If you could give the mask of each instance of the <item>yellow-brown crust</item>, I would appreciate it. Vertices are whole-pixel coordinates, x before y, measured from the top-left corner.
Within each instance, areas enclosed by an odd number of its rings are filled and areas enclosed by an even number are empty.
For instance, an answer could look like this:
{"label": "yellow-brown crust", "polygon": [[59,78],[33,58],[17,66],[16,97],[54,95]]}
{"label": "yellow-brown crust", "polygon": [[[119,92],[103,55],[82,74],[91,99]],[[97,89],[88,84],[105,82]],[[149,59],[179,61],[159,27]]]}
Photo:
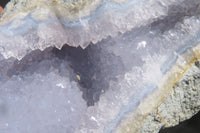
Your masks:
{"label": "yellow-brown crust", "polygon": [[[190,55],[190,58],[187,64],[184,68],[178,69],[180,68],[179,64],[177,64],[170,70],[171,74],[167,73],[170,75],[164,75],[167,76],[166,79],[165,83],[161,84],[158,88],[158,91],[154,93],[146,98],[139,106],[139,108],[132,112],[133,113],[128,114],[126,118],[121,123],[117,128],[116,131],[118,133],[133,133],[137,128],[147,117],[153,110],[154,109],[158,109],[159,106],[165,101],[172,90],[174,85],[178,82],[179,82],[182,77],[184,74],[191,66],[195,61],[200,59],[200,44],[196,44],[198,45],[194,48],[193,47],[193,51],[188,51],[184,54],[182,56],[186,61],[186,57],[189,57]],[[148,103],[149,105],[151,98],[157,96],[158,96],[159,93],[160,99],[154,107],[151,108],[149,112],[144,115],[140,112],[143,107],[145,108],[145,102],[146,104]],[[170,83],[169,79],[173,78],[176,77],[174,81]],[[165,84],[172,84],[170,85],[169,85],[165,88],[164,89]],[[156,93],[158,94],[156,95],[155,93]],[[162,96],[161,94],[162,91]],[[178,58],[177,60],[179,60]],[[157,98],[159,97],[155,97]]]}

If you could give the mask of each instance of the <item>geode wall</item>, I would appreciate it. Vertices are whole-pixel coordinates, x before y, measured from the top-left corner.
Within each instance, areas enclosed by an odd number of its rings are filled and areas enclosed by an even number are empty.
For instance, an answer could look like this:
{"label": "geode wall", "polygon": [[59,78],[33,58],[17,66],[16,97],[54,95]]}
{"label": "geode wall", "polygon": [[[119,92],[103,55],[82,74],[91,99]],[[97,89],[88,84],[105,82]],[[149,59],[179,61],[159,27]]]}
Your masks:
{"label": "geode wall", "polygon": [[[162,1],[158,0],[80,0],[77,1],[67,0],[11,0],[6,6],[0,19],[0,131],[4,133],[13,133],[17,132],[24,133],[85,133],[138,132],[138,128],[142,122],[148,122],[147,116],[153,111],[158,109],[172,91],[175,83],[179,81],[184,73],[188,70],[195,60],[200,59],[200,2],[196,0],[187,1],[179,0]],[[163,124],[156,130],[144,130],[144,132],[158,132]],[[165,107],[165,110],[171,111],[172,108]]]}

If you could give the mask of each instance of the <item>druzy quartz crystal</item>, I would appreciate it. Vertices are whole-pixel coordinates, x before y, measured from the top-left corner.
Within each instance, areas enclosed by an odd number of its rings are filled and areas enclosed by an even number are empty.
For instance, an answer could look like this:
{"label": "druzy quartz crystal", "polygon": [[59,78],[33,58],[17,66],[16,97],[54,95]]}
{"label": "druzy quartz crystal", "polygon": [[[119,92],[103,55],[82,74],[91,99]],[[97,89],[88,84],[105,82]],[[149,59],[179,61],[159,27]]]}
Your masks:
{"label": "druzy quartz crystal", "polygon": [[165,1],[161,0],[11,0],[4,9],[0,19],[0,132],[5,133],[105,133],[117,132],[124,133],[133,133],[151,111],[159,106],[166,98],[172,89],[174,83],[178,82],[181,77],[194,61],[200,58],[200,4],[199,0],[169,0]]}

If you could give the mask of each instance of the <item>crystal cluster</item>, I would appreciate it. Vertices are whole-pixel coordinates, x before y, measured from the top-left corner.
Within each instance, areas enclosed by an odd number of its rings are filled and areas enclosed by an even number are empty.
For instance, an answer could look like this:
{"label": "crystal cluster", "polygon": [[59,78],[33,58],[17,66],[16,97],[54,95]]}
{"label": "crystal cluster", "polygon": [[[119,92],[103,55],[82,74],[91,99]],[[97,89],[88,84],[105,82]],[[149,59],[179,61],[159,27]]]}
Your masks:
{"label": "crystal cluster", "polygon": [[[166,1],[158,0],[61,0],[12,0],[6,7],[0,19],[0,132],[7,133],[12,133],[16,132],[25,133],[97,133],[124,132],[133,132],[138,123],[154,108],[160,103],[170,89],[174,80],[178,79],[178,75],[185,70],[190,61],[199,57],[200,41],[200,4],[199,0],[184,1],[185,0],[170,0]],[[174,76],[174,79],[169,80],[170,75]],[[150,97],[149,102],[145,101]]]}

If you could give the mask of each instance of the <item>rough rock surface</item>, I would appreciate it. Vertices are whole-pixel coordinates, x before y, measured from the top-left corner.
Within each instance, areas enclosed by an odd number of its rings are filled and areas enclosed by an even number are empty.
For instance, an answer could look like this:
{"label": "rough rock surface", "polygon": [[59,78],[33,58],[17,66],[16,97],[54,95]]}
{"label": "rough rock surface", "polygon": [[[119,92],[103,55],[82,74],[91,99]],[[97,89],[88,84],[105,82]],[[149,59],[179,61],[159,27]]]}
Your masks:
{"label": "rough rock surface", "polygon": [[181,122],[190,118],[198,112],[200,111],[200,60],[196,60],[192,65],[186,72],[182,77],[180,81],[175,84],[172,90],[167,98],[158,108],[153,110],[146,118],[137,129],[135,132],[138,133],[158,133],[160,129],[164,126],[165,127],[175,126]]}

